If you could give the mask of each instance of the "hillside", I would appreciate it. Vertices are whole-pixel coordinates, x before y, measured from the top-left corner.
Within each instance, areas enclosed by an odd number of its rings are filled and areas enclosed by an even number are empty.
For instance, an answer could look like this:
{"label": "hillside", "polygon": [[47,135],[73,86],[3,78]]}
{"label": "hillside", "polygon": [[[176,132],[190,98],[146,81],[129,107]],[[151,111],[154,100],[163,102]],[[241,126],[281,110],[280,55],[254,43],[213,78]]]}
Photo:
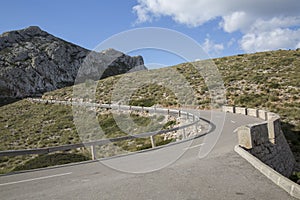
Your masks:
{"label": "hillside", "polygon": [[143,66],[143,59],[141,56],[131,57],[113,49],[109,49],[101,52],[94,52],[58,38],[46,32],[35,26],[32,26],[25,29],[7,32],[0,35],[0,97],[15,97],[20,98],[30,96],[40,96],[45,92],[50,91],[68,86],[73,85],[79,68],[88,60],[93,63],[95,69],[102,74],[94,79],[104,78],[115,75],[125,73],[137,66],[140,66],[140,69],[145,69]]}
{"label": "hillside", "polygon": [[[0,151],[11,150],[30,149],[50,147],[71,144],[77,144],[88,141],[127,136],[127,133],[136,134],[170,128],[185,122],[187,119],[178,120],[174,117],[133,111],[128,114],[121,112],[104,109],[98,109],[96,115],[103,133],[95,132],[95,130],[85,130],[86,135],[79,135],[73,120],[72,106],[68,105],[50,104],[32,102],[28,98],[14,103],[0,107]],[[37,156],[38,155],[16,156],[8,156],[0,157],[0,174],[16,170],[27,169],[67,163],[87,160],[91,159],[90,151],[84,148],[63,152],[58,152],[47,155]],[[99,147],[99,151],[98,156],[103,157],[113,156],[118,154],[150,148],[151,144],[149,138],[138,138],[135,139],[117,142]],[[165,136],[160,135],[154,136],[157,146],[168,143],[175,140],[175,135],[171,133]],[[116,116],[125,122],[121,128],[118,125],[115,120]],[[139,127],[137,128],[129,126],[131,124],[126,122],[132,119]],[[88,119],[85,123],[89,123]]]}
{"label": "hillside", "polygon": [[[223,79],[226,90],[226,94],[227,104],[248,107],[265,109],[280,114],[283,120],[282,125],[289,143],[299,163],[300,159],[300,78],[300,49],[296,50],[282,50],[240,55],[214,59],[212,60],[216,65]],[[199,73],[192,64],[201,65],[201,61],[194,63],[184,63],[168,68],[153,70],[147,73],[141,72],[112,77],[99,81],[95,96],[97,101],[104,103],[110,103],[114,88],[119,80],[134,80],[134,77],[141,77],[140,80],[152,80],[157,79],[164,80],[162,84],[145,83],[137,89],[134,82],[132,85],[135,90],[131,96],[130,104],[137,105],[151,106],[156,104],[163,106],[181,106],[178,101],[174,92],[162,85],[175,81],[171,74],[174,69],[185,77],[192,87],[195,93],[195,99],[188,99],[191,95],[186,94],[187,105],[192,105],[201,109],[211,109],[211,101],[209,92],[204,80]],[[42,97],[46,99],[55,99],[68,100],[72,99],[73,87],[69,87],[47,93]],[[179,91],[182,85],[177,85],[176,80],[172,87]],[[131,86],[125,86],[127,88]]]}
{"label": "hillside", "polygon": [[[290,146],[298,162],[300,161],[300,100],[299,96],[300,90],[300,50],[283,51],[284,50],[234,56],[215,59],[213,60],[222,75],[226,91],[227,104],[232,105],[242,106],[265,109],[280,114],[283,120],[282,125]],[[188,90],[183,94],[186,98],[186,105],[190,105],[203,109],[217,108],[217,104],[211,107],[210,102],[211,101],[209,92],[204,80],[192,64],[201,65],[202,61],[194,63],[185,63],[167,68],[147,71],[140,71],[128,74],[114,76],[106,78],[97,82],[96,99],[97,102],[110,103],[112,95],[121,103],[127,103],[122,101],[122,97],[127,94],[120,92],[120,94],[113,94],[120,81],[127,89],[133,88],[131,91],[129,104],[133,105],[150,106],[154,105],[159,106],[169,106],[173,107],[186,106],[181,104],[176,96],[176,90],[181,91],[180,88],[186,87],[181,83],[181,79],[174,80],[174,71],[180,74],[189,82],[195,93],[195,98],[191,98]],[[25,100],[12,104],[0,107],[0,115],[1,149],[13,149],[52,146],[63,144],[72,143],[77,143],[79,140],[73,121],[71,107],[67,107],[62,105],[40,104],[32,103]],[[43,99],[50,99],[71,100],[73,96],[73,87],[67,87],[43,94]],[[22,164],[24,160],[31,159],[27,158],[9,159],[0,160],[0,168],[7,165],[12,166],[17,163]],[[169,88],[165,87],[164,84],[168,84],[175,88],[173,91]],[[135,81],[137,77],[143,82],[139,84]],[[92,82],[86,81],[84,85],[91,85]],[[107,118],[107,116],[102,117],[101,119]],[[158,80],[156,83],[152,80]],[[109,119],[107,122],[112,123]]]}

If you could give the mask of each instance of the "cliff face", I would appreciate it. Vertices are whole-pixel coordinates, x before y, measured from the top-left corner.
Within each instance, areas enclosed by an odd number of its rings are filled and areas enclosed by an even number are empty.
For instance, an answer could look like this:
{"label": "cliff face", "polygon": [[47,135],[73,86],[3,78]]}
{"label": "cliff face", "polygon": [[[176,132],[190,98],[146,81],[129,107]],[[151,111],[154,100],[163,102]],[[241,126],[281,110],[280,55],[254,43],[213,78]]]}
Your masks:
{"label": "cliff face", "polygon": [[92,66],[97,70],[103,71],[102,76],[97,78],[103,78],[127,72],[138,66],[138,70],[145,69],[142,56],[131,57],[115,50],[109,49],[99,53],[90,51],[81,47],[65,41],[43,31],[38,27],[29,27],[22,30],[7,32],[0,35],[0,97],[16,97],[37,96],[41,95],[45,92],[50,91],[74,84],[75,79],[77,75],[78,70],[87,56],[92,54],[99,61],[97,66]]}

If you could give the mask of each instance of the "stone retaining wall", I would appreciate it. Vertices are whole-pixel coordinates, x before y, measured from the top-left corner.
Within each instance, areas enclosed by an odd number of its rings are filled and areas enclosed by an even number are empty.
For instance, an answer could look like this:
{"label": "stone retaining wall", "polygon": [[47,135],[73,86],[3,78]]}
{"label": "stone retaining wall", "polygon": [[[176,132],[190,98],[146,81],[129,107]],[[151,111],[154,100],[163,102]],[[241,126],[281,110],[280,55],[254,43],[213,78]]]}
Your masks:
{"label": "stone retaining wall", "polygon": [[292,174],[295,164],[295,160],[293,155],[283,133],[281,129],[281,124],[279,115],[269,112],[262,110],[245,108],[230,106],[223,106],[223,111],[226,112],[241,114],[260,118],[267,121],[261,123],[251,124],[244,126],[239,127],[237,130],[239,145],[245,149],[250,153],[269,166],[284,176],[288,177]]}

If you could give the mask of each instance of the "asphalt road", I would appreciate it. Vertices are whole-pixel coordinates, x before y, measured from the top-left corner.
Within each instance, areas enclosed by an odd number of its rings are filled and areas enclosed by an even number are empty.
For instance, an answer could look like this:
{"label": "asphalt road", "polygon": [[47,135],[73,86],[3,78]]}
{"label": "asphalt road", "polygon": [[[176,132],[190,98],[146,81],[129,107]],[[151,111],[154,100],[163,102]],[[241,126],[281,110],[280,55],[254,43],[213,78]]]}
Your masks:
{"label": "asphalt road", "polygon": [[211,121],[216,126],[208,135],[194,140],[149,151],[104,160],[37,170],[5,176],[0,176],[0,196],[2,200],[19,199],[41,199],[45,200],[64,199],[141,199],[170,199],[174,200],[219,199],[248,199],[252,200],[271,199],[277,199],[281,200],[294,199],[255,169],[246,161],[233,151],[234,147],[237,143],[237,137],[234,131],[239,126],[260,121],[258,118],[241,115],[218,112],[202,111],[192,111]]}

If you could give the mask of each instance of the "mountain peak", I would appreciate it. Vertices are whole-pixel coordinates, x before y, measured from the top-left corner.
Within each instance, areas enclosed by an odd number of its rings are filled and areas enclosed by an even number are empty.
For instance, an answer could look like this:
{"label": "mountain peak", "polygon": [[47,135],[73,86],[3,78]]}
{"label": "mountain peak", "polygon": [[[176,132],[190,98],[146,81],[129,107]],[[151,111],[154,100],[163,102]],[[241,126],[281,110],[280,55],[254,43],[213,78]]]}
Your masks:
{"label": "mountain peak", "polygon": [[37,26],[30,26],[24,29],[20,30],[19,31],[20,34],[25,34],[30,35],[32,36],[45,34],[46,32],[41,30],[41,28]]}
{"label": "mountain peak", "polygon": [[37,26],[31,26],[24,29],[6,32],[0,35],[0,96],[13,97],[21,97],[41,95],[45,92],[68,86],[73,85],[77,75],[78,71],[86,57],[92,53],[96,62],[92,69],[96,73],[86,72],[89,76],[102,72],[102,77],[91,77],[97,79],[115,75],[125,73],[136,67],[144,64],[142,57],[132,57],[111,48],[103,51],[99,53],[91,51],[56,37],[44,31]]}
{"label": "mountain peak", "polygon": [[55,37],[42,30],[37,26],[30,26],[24,29],[11,31],[2,33],[0,36],[0,50],[11,46],[11,44],[16,43],[18,43],[26,41],[31,40],[35,37],[39,36],[44,37],[48,36]]}
{"label": "mountain peak", "polygon": [[108,48],[108,49],[101,51],[101,53],[108,54],[122,53],[122,52],[115,50],[117,49],[112,48]]}

